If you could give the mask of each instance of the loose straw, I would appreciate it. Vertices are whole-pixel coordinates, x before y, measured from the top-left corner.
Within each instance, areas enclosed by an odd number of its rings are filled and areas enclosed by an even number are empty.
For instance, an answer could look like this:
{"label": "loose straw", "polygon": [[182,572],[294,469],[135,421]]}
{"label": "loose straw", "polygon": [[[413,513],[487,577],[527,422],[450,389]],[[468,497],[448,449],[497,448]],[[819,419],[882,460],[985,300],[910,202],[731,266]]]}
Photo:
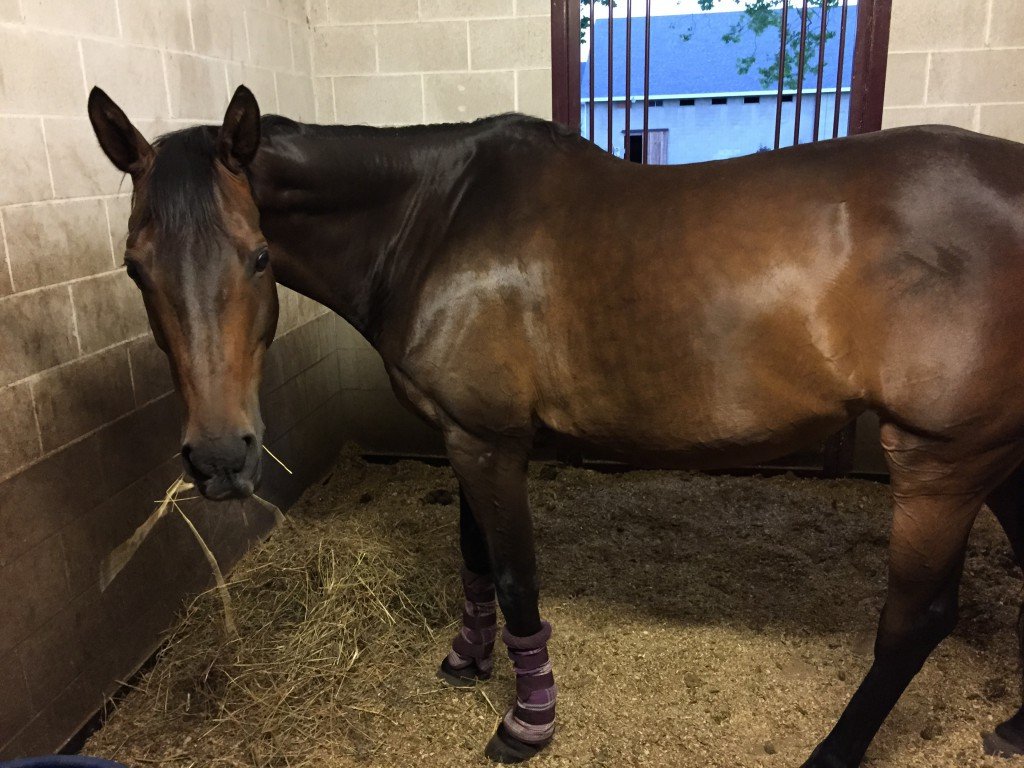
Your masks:
{"label": "loose straw", "polygon": [[163,518],[175,502],[176,496],[181,492],[191,490],[194,486],[184,480],[184,476],[179,476],[166,491],[164,496],[155,510],[146,521],[139,526],[130,538],[114,549],[101,565],[100,574],[100,588],[103,592],[122,570],[134,555],[159,520]]}

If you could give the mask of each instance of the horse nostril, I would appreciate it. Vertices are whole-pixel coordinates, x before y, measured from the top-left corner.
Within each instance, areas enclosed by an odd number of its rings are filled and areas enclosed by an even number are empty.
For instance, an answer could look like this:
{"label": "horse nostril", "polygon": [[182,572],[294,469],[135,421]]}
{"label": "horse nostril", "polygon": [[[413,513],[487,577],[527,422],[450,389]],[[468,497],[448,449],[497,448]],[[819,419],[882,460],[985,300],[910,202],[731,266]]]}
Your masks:
{"label": "horse nostril", "polygon": [[193,459],[193,448],[190,444],[186,443],[182,445],[181,452],[182,459],[188,474],[196,481],[200,481],[208,479],[209,475],[203,471],[198,467]]}
{"label": "horse nostril", "polygon": [[243,440],[247,447],[248,448],[252,448],[256,441],[255,435],[250,433],[243,436]]}

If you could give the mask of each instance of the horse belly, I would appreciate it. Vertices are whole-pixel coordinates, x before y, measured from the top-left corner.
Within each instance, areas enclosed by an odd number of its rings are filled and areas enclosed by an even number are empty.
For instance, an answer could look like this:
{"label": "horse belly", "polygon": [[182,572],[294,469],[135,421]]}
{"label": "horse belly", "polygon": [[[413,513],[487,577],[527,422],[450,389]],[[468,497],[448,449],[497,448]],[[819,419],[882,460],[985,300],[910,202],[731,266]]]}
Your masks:
{"label": "horse belly", "polygon": [[594,446],[654,463],[719,466],[772,458],[819,441],[866,409],[860,388],[855,385],[843,344],[825,344],[806,316],[787,311],[771,313],[724,328],[699,328],[651,343],[640,343],[618,364],[577,354],[565,375],[546,382],[547,396],[542,397],[537,419],[552,431]]}

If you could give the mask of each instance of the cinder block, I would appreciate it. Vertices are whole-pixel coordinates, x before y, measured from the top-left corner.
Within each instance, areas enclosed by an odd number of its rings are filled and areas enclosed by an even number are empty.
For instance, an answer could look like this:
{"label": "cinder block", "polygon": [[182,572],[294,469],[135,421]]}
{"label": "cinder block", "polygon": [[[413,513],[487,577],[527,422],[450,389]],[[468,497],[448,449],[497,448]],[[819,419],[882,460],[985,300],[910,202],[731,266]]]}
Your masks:
{"label": "cinder block", "polygon": [[110,230],[113,249],[112,267],[116,268],[122,265],[126,244],[128,224],[131,208],[131,197],[127,194],[122,194],[116,197],[109,198],[104,201],[106,206],[108,223]]}
{"label": "cinder block", "polygon": [[[130,43],[179,51],[191,51],[193,48],[191,36],[188,0],[132,0],[128,2],[120,2],[119,6],[124,40]],[[139,87],[145,87],[145,81],[139,81]]]}
{"label": "cinder block", "polygon": [[305,0],[269,0],[268,6],[271,13],[280,16],[293,22],[300,22],[305,23],[307,12],[306,4]]}
{"label": "cinder block", "polygon": [[330,0],[328,4],[327,20],[329,24],[349,24],[382,21],[411,21],[418,18],[417,0],[376,0],[372,2],[363,2],[363,0]]}
{"label": "cinder block", "polygon": [[292,69],[307,76],[312,72],[312,32],[306,24],[292,22],[290,26],[291,43],[293,59]]}
{"label": "cinder block", "polygon": [[25,551],[78,519],[111,492],[104,482],[97,442],[92,438],[86,438],[33,464],[0,483],[0,507],[5,511],[0,517],[0,536],[6,545],[0,549],[0,569],[8,566]]}
{"label": "cinder block", "polygon": [[81,115],[85,107],[85,94],[81,79],[81,67],[76,40],[69,36],[11,27],[1,27],[0,32],[0,72],[9,73],[0,80],[0,113],[16,114]]}
{"label": "cinder block", "polygon": [[314,31],[314,71],[317,76],[332,75],[348,75],[370,73],[376,71],[376,44],[373,26],[354,26],[350,27],[322,28]]}
{"label": "cinder block", "polygon": [[130,342],[128,346],[136,405],[140,406],[172,391],[173,387],[169,361],[166,354],[159,348],[151,333]]}
{"label": "cinder block", "polygon": [[927,76],[928,60],[928,53],[890,53],[887,60],[885,99],[885,107],[911,106],[923,104],[925,100],[925,88]]}
{"label": "cinder block", "polygon": [[34,410],[29,384],[25,382],[14,386],[0,389],[0,413],[4,414],[0,422],[0,466],[3,473],[8,473],[38,457],[41,452],[38,432],[35,421]]}
{"label": "cinder block", "polygon": [[314,94],[316,102],[316,121],[321,124],[333,124],[337,122],[334,107],[334,102],[333,83],[331,78],[323,77],[313,78],[314,86]]}
{"label": "cinder block", "polygon": [[12,650],[0,657],[0,689],[6,693],[0,706],[0,759],[16,756],[5,748],[5,744],[31,719],[34,712],[29,698],[27,680],[16,650]]}
{"label": "cinder block", "polygon": [[65,198],[115,194],[124,183],[130,188],[130,180],[125,182],[124,175],[111,164],[100,148],[88,119],[83,118],[48,118],[44,120],[46,139],[56,198]]}
{"label": "cinder block", "polygon": [[515,77],[513,71],[503,72],[439,74],[424,76],[424,97],[426,108],[425,118],[427,123],[468,121],[481,117],[512,111],[515,107]]}
{"label": "cinder block", "polygon": [[463,70],[468,68],[468,51],[466,23],[461,21],[446,21],[388,25],[378,30],[379,67],[381,72],[419,72]]}
{"label": "cinder block", "polygon": [[52,195],[42,124],[39,119],[24,117],[0,117],[0,147],[17,148],[15,152],[5,151],[3,160],[0,164],[0,205],[29,202],[50,199]]}
{"label": "cinder block", "polygon": [[421,0],[421,14],[423,18],[434,18],[457,19],[511,17],[513,13],[514,0]]}
{"label": "cinder block", "polygon": [[926,100],[930,104],[974,104],[990,102],[1014,102],[1020,99],[1024,89],[1024,49],[1004,49],[932,53],[932,63]]}
{"label": "cinder block", "polygon": [[164,397],[145,405],[124,418],[103,427],[97,434],[100,454],[103,458],[104,482],[109,489],[108,493],[115,493],[170,459],[180,448],[182,416],[179,399],[171,397]]}
{"label": "cinder block", "polygon": [[84,354],[91,353],[145,333],[149,327],[142,297],[138,289],[127,275],[123,268],[112,272],[72,284],[71,288],[81,348]]}
{"label": "cinder block", "polygon": [[18,328],[18,334],[9,334],[5,337],[3,353],[0,357],[0,387],[75,358],[78,354],[69,290],[66,286],[57,286],[26,294],[9,296],[0,302],[0,328]]}
{"label": "cinder block", "polygon": [[524,18],[470,21],[470,48],[472,69],[543,68],[551,67],[551,33],[548,19],[537,17]]}
{"label": "cinder block", "polygon": [[329,12],[327,0],[309,0],[308,5],[308,15],[309,21],[313,28],[321,27],[329,22]]}
{"label": "cinder block", "polygon": [[292,66],[291,37],[288,21],[282,17],[256,11],[246,11],[246,20],[250,44],[250,53],[254,64],[279,70],[289,71]]}
{"label": "cinder block", "polygon": [[986,15],[985,3],[976,0],[943,0],[939,3],[932,0],[899,0],[893,4],[889,46],[891,52],[951,50],[984,46]]}
{"label": "cinder block", "polygon": [[[22,13],[19,4],[19,0],[0,0],[0,21],[17,23],[23,21]],[[1,728],[0,732],[5,732]]]}
{"label": "cinder block", "polygon": [[170,91],[172,116],[179,118],[213,121],[219,120],[223,115],[228,102],[228,98],[224,64],[218,61],[188,54],[166,53],[168,87]]}
{"label": "cinder block", "polygon": [[891,128],[916,125],[939,124],[951,125],[969,129],[973,128],[975,107],[968,105],[950,106],[886,107],[883,112],[883,128]]}
{"label": "cinder block", "polygon": [[27,25],[39,27],[100,36],[118,37],[118,27],[117,6],[115,0],[79,0],[75,2],[66,2],[62,0],[22,0],[22,17]]}
{"label": "cinder block", "polygon": [[126,346],[119,346],[104,352],[80,359],[42,374],[32,385],[44,451],[54,450],[126,413],[134,407],[127,351]]}
{"label": "cinder block", "polygon": [[984,133],[1024,143],[1024,104],[1006,104],[1002,105],[980,105],[980,130]]}
{"label": "cinder block", "polygon": [[[515,0],[516,5],[515,14],[520,17],[527,16],[545,16],[550,18],[551,9],[550,0]],[[639,9],[634,6],[634,14],[637,14]]]}
{"label": "cinder block", "polygon": [[[7,652],[31,634],[64,607],[70,598],[70,593],[64,570],[64,561],[59,536],[55,533],[31,548],[17,551],[5,567],[0,567],[0,653]],[[41,706],[47,702],[33,702],[33,706]]]}
{"label": "cinder block", "polygon": [[[13,293],[13,286],[10,279],[10,272],[6,248],[1,235],[0,238],[0,297],[4,297]],[[2,227],[2,222],[0,222],[0,227]]]}
{"label": "cinder block", "polygon": [[421,123],[423,118],[421,79],[419,75],[393,75],[372,77],[340,77],[334,79],[336,119],[341,124],[362,124],[388,126]]}
{"label": "cinder block", "polygon": [[992,19],[989,37],[987,43],[992,46],[1001,47],[1017,47],[1024,46],[1024,4],[1018,0],[992,0]]}
{"label": "cinder block", "polygon": [[249,62],[249,54],[244,12],[240,5],[220,0],[191,0],[191,11],[194,46],[197,53],[236,62]]}
{"label": "cinder block", "polygon": [[311,77],[305,74],[276,73],[280,114],[302,122],[314,122],[316,118],[316,108]]}
{"label": "cinder block", "polygon": [[[84,39],[81,43],[88,86],[98,85],[109,94],[130,117],[139,118],[169,117],[169,107],[160,52],[152,49]],[[86,106],[85,97],[83,93],[72,112],[76,116],[82,116]]]}
{"label": "cinder block", "polygon": [[5,230],[14,282],[18,290],[41,287],[108,271],[111,265],[110,240],[103,200],[87,199],[54,202],[8,208],[3,214]]}
{"label": "cinder block", "polygon": [[516,70],[517,104],[517,111],[545,119],[551,119],[553,106],[552,99],[552,74],[550,69],[539,69],[535,70]]}
{"label": "cinder block", "polygon": [[[262,114],[278,113],[279,109],[275,78],[273,70],[254,66],[232,63],[228,63],[227,68],[231,94],[238,85],[245,85],[252,91],[256,98]],[[221,111],[227,108],[226,102]]]}

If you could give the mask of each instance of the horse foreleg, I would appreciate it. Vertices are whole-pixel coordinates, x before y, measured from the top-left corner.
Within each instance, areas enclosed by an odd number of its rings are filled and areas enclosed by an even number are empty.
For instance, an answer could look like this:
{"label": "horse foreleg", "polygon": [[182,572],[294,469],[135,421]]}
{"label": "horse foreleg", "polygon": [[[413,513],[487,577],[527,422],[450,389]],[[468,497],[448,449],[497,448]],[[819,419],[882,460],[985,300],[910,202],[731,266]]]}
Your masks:
{"label": "horse foreleg", "polygon": [[937,489],[916,478],[942,476],[944,480],[956,474],[954,467],[928,467],[907,477],[906,457],[900,455],[900,463],[891,462],[895,507],[890,545],[890,570],[887,597],[876,638],[873,664],[833,730],[805,763],[805,768],[852,768],[859,765],[874,735],[933,649],[953,631],[957,620],[958,591],[968,536],[983,499],[977,492],[961,492],[942,483]]}
{"label": "horse foreleg", "polygon": [[461,574],[464,597],[464,604],[461,629],[452,642],[451,650],[441,664],[438,674],[443,680],[456,687],[473,686],[477,681],[490,679],[493,663],[493,648],[497,633],[496,597],[486,540],[467,501],[465,492],[460,488],[460,546],[463,562]]}
{"label": "horse foreleg", "polygon": [[547,650],[550,626],[540,619],[533,534],[527,496],[527,443],[517,441],[480,439],[457,428],[445,434],[448,452],[468,507],[486,543],[488,559],[498,601],[506,622],[503,638],[516,672],[516,701],[506,714],[486,749],[487,757],[500,762],[519,762],[533,756],[551,740],[554,729],[556,689]]}
{"label": "horse foreleg", "polygon": [[[1018,566],[1024,567],[1024,467],[1020,467],[987,498],[986,502],[997,518],[1009,539]],[[991,755],[1011,756],[1024,754],[1024,706],[1013,716],[996,727],[994,732],[984,735],[985,752]],[[1022,607],[1017,626],[1019,650],[1024,660],[1024,607]]]}

